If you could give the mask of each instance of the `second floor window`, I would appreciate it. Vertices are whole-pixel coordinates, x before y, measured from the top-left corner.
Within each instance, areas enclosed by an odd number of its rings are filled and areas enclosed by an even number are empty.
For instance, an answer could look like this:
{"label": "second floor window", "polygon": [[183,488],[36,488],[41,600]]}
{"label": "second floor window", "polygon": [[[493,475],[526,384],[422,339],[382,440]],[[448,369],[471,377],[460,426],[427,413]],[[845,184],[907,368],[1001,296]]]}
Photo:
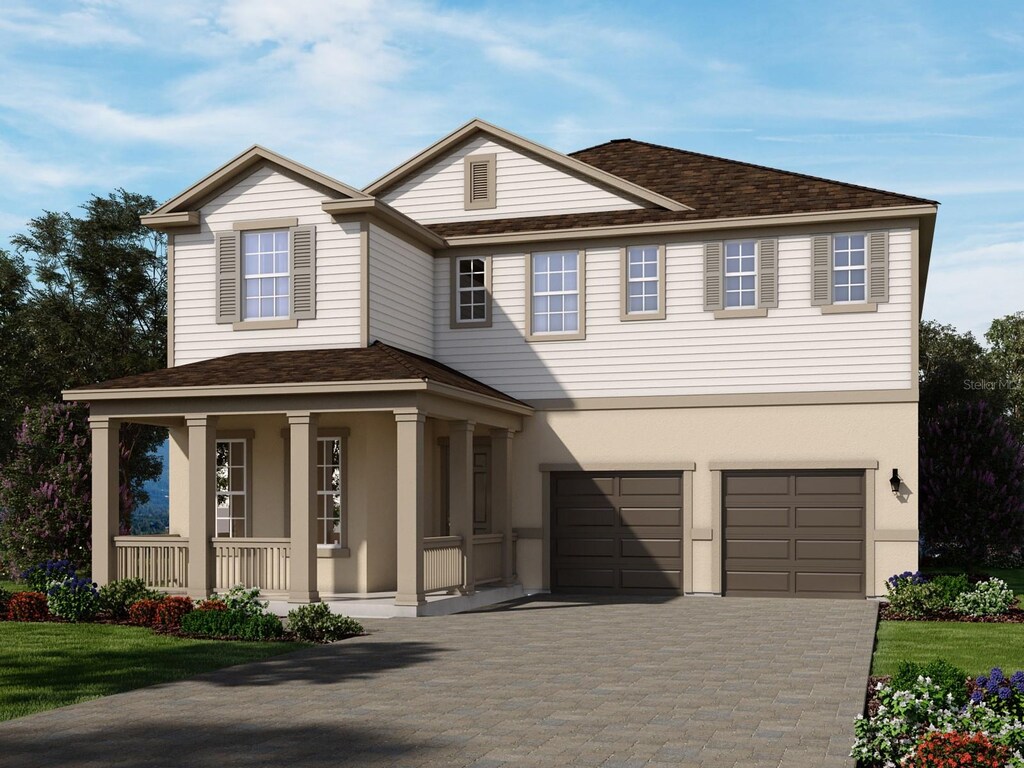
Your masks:
{"label": "second floor window", "polygon": [[578,251],[535,253],[532,258],[532,331],[536,334],[570,334],[579,332],[579,302],[580,301]]}
{"label": "second floor window", "polygon": [[660,294],[659,284],[662,278],[659,272],[659,246],[635,246],[627,248],[627,314],[651,314],[660,312],[659,302]]}
{"label": "second floor window", "polygon": [[866,252],[864,235],[836,235],[833,240],[833,303],[857,303],[866,301]]}
{"label": "second floor window", "polygon": [[469,323],[487,321],[487,286],[486,263],[483,258],[473,257],[465,257],[457,259],[456,270],[456,323]]}
{"label": "second floor window", "polygon": [[264,319],[288,319],[290,311],[289,234],[287,230],[277,231],[247,232],[242,236],[243,320]]}
{"label": "second floor window", "polygon": [[752,308],[757,306],[756,288],[757,268],[756,242],[752,240],[745,241],[729,242],[725,244],[725,265],[724,269],[725,285],[725,308]]}

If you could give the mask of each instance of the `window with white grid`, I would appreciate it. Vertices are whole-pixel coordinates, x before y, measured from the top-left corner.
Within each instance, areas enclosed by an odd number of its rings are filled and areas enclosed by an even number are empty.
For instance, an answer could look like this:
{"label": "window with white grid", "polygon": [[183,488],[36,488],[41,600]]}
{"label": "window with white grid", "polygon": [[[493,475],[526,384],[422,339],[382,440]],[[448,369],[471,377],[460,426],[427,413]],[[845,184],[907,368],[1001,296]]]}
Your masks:
{"label": "window with white grid", "polygon": [[659,302],[659,283],[661,279],[659,272],[659,246],[634,246],[627,249],[627,314],[656,313],[660,311]]}
{"label": "window with white grid", "polygon": [[575,333],[579,331],[579,303],[580,299],[578,261],[579,255],[576,251],[533,253],[532,262],[533,297],[532,316],[532,331],[536,334],[550,334]]}
{"label": "window with white grid", "polygon": [[866,301],[866,258],[865,235],[836,235],[833,239],[833,303],[857,303]]}
{"label": "window with white grid", "polygon": [[317,512],[318,544],[338,547],[342,546],[343,483],[342,466],[343,439],[339,437],[330,437],[317,439]]}
{"label": "window with white grid", "polygon": [[457,259],[456,268],[456,322],[482,322],[487,320],[487,302],[486,263],[485,259],[478,257],[463,257]]}
{"label": "window with white grid", "polygon": [[725,308],[752,308],[757,306],[756,289],[756,272],[757,251],[756,240],[729,242],[725,243]]}
{"label": "window with white grid", "polygon": [[289,234],[287,230],[243,233],[242,242],[243,282],[242,289],[243,295],[244,319],[289,318],[289,303]]}
{"label": "window with white grid", "polygon": [[248,535],[247,524],[247,491],[248,485],[247,470],[247,443],[245,439],[216,440],[216,512],[215,535],[219,537],[241,538]]}

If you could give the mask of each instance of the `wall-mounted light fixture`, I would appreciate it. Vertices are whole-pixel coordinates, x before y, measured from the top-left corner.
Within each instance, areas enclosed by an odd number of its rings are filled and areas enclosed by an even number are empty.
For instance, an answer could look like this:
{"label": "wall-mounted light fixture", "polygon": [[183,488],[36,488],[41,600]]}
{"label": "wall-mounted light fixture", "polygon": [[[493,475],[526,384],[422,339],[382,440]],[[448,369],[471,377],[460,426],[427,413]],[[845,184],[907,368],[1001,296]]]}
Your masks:
{"label": "wall-mounted light fixture", "polygon": [[894,495],[898,495],[901,487],[902,481],[897,468],[893,468],[891,477],[889,483],[890,481],[891,488]]}

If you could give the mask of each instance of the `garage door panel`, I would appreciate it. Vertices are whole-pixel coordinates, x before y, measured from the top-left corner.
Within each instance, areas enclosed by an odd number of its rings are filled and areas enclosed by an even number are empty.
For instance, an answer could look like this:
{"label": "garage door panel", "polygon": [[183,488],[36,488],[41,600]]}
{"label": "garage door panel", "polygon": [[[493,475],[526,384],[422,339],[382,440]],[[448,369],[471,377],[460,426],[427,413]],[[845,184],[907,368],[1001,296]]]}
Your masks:
{"label": "garage door panel", "polygon": [[812,572],[796,572],[796,588],[797,592],[834,594],[839,593],[848,593],[862,596],[864,589],[862,573]]}
{"label": "garage door panel", "polygon": [[680,539],[622,539],[620,543],[620,557],[627,558],[678,559],[682,556]]}
{"label": "garage door panel", "polygon": [[801,540],[796,541],[795,554],[796,560],[801,561],[809,560],[848,561],[861,562],[864,557],[864,542],[859,540]]}
{"label": "garage door panel", "polygon": [[644,496],[658,495],[679,497],[682,491],[680,477],[643,477],[625,476],[620,479],[620,495],[625,496],[633,495]]}
{"label": "garage door panel", "polygon": [[767,475],[746,474],[742,475],[728,475],[723,486],[727,495],[739,495],[748,494],[760,496],[762,495],[789,494],[789,477],[785,475]]}
{"label": "garage door panel", "polygon": [[633,508],[623,507],[620,512],[621,524],[629,528],[652,527],[666,527],[677,528],[681,526],[682,521],[681,508]]}
{"label": "garage door panel", "polygon": [[579,557],[606,558],[615,556],[615,539],[575,538],[562,537],[555,540],[553,546],[555,556],[563,557]]}
{"label": "garage door panel", "polygon": [[682,591],[682,473],[624,473],[552,475],[551,581],[553,590],[677,594]]}
{"label": "garage door panel", "polygon": [[788,560],[790,556],[791,543],[790,539],[774,540],[753,540],[729,539],[726,548],[726,559],[737,558],[748,559],[777,559]]}
{"label": "garage door panel", "polygon": [[628,590],[666,590],[679,591],[681,587],[680,571],[650,569],[650,570],[622,569],[620,573],[620,588]]}
{"label": "garage door panel", "polygon": [[804,475],[797,475],[795,484],[796,494],[801,496],[806,495],[819,494],[834,497],[844,495],[859,497],[863,496],[863,476],[856,474],[806,474]]}
{"label": "garage door panel", "polygon": [[864,521],[864,507],[838,507],[832,508],[810,507],[798,507],[796,511],[795,520],[797,528],[820,527],[838,527],[863,529]]}
{"label": "garage door panel", "polygon": [[724,525],[729,528],[750,527],[788,527],[790,523],[790,508],[786,507],[780,508],[747,508],[741,507],[727,507]]}
{"label": "garage door panel", "polygon": [[786,593],[790,592],[790,573],[786,571],[731,571],[727,570],[726,574],[728,581],[730,592],[765,592]]}
{"label": "garage door panel", "polygon": [[568,475],[555,477],[553,484],[553,492],[556,497],[602,496],[614,496],[614,478],[609,476],[596,476]]}
{"label": "garage door panel", "polygon": [[564,507],[556,509],[555,520],[555,525],[559,527],[613,527],[616,523],[616,512],[614,508]]}
{"label": "garage door panel", "polygon": [[864,474],[852,471],[795,471],[772,473],[726,473],[723,477],[723,514],[724,536],[723,566],[726,593],[755,596],[864,597],[865,521]]}

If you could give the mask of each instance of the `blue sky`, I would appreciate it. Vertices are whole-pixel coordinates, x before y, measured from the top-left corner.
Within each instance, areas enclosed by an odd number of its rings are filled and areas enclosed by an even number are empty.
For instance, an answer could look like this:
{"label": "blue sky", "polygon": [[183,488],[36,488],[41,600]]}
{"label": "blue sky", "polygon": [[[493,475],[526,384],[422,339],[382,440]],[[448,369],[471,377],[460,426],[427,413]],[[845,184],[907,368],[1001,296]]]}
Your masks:
{"label": "blue sky", "polygon": [[252,143],[260,143],[359,187],[476,115],[559,150],[570,151],[618,137],[631,137],[936,199],[942,202],[924,315],[981,334],[993,317],[1024,310],[1024,6],[1018,2],[501,2],[244,0],[46,2],[0,1],[0,248],[40,210],[69,210],[90,196],[121,187],[166,199]]}

